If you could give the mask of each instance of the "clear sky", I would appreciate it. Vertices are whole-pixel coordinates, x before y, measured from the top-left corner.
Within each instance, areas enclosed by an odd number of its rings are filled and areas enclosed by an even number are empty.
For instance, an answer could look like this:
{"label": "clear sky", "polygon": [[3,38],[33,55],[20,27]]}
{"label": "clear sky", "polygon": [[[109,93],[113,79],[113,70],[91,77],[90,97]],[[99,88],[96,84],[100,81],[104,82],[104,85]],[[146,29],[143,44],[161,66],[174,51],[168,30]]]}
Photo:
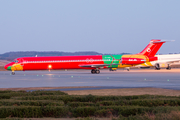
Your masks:
{"label": "clear sky", "polygon": [[125,52],[132,53],[139,53],[149,42],[152,39],[176,40],[175,42],[171,42],[164,44],[158,53],[180,53],[180,0],[0,0],[0,54],[12,51],[62,51],[66,52],[89,51],[94,51],[102,53],[112,53],[112,54]]}

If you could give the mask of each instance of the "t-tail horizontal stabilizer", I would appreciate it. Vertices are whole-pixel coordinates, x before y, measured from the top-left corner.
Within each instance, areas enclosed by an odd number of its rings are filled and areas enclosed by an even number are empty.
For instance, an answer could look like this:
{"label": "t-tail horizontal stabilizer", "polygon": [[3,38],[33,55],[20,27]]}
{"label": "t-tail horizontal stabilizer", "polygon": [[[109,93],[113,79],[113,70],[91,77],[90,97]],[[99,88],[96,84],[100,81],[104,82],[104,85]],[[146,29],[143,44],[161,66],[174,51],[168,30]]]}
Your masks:
{"label": "t-tail horizontal stabilizer", "polygon": [[143,55],[145,55],[149,57],[151,57],[155,56],[155,55],[163,44],[163,43],[168,42],[175,41],[173,40],[168,41],[164,40],[154,39],[150,41],[150,42],[143,51],[138,54]]}

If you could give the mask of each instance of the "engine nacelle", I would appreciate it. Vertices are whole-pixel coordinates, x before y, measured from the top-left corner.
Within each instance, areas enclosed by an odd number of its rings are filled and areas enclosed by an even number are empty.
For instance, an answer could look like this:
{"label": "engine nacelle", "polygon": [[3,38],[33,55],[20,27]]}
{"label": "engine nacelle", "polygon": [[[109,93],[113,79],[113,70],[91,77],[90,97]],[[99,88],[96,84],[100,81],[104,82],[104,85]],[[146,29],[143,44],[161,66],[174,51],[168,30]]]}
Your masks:
{"label": "engine nacelle", "polygon": [[146,60],[145,59],[137,58],[121,58],[120,62],[122,63],[120,64],[132,65],[141,64],[146,62]]}

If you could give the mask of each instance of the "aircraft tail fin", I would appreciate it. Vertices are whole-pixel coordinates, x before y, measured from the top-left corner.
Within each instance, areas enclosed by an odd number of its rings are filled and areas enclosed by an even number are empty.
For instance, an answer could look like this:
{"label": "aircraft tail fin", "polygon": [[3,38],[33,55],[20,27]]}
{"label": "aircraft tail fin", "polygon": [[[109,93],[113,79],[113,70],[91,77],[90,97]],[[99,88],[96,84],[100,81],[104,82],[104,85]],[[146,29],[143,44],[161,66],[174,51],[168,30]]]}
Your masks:
{"label": "aircraft tail fin", "polygon": [[158,39],[152,39],[148,45],[146,46],[144,50],[139,53],[139,54],[148,56],[149,57],[153,57],[158,51],[163,44],[164,43],[167,41],[162,41]]}

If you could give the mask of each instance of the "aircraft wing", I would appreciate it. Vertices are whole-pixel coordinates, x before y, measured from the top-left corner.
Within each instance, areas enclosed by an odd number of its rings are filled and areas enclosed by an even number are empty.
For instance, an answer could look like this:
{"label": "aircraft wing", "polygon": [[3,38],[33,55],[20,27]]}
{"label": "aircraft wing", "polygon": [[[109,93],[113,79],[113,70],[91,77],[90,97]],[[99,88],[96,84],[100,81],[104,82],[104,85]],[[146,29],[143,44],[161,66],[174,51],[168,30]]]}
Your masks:
{"label": "aircraft wing", "polygon": [[180,64],[180,60],[175,60],[171,61],[168,61],[166,62],[172,65],[179,65]]}
{"label": "aircraft wing", "polygon": [[88,65],[80,65],[80,67],[88,67],[97,68],[102,67],[115,65],[120,65],[118,64],[90,64]]}
{"label": "aircraft wing", "polygon": [[179,62],[180,60],[180,59],[176,59],[172,60],[166,60],[164,61],[168,63],[172,63]]}
{"label": "aircraft wing", "polygon": [[170,64],[176,63],[180,61],[180,59],[172,59],[174,60],[169,60],[161,61],[167,63],[172,63]]}

